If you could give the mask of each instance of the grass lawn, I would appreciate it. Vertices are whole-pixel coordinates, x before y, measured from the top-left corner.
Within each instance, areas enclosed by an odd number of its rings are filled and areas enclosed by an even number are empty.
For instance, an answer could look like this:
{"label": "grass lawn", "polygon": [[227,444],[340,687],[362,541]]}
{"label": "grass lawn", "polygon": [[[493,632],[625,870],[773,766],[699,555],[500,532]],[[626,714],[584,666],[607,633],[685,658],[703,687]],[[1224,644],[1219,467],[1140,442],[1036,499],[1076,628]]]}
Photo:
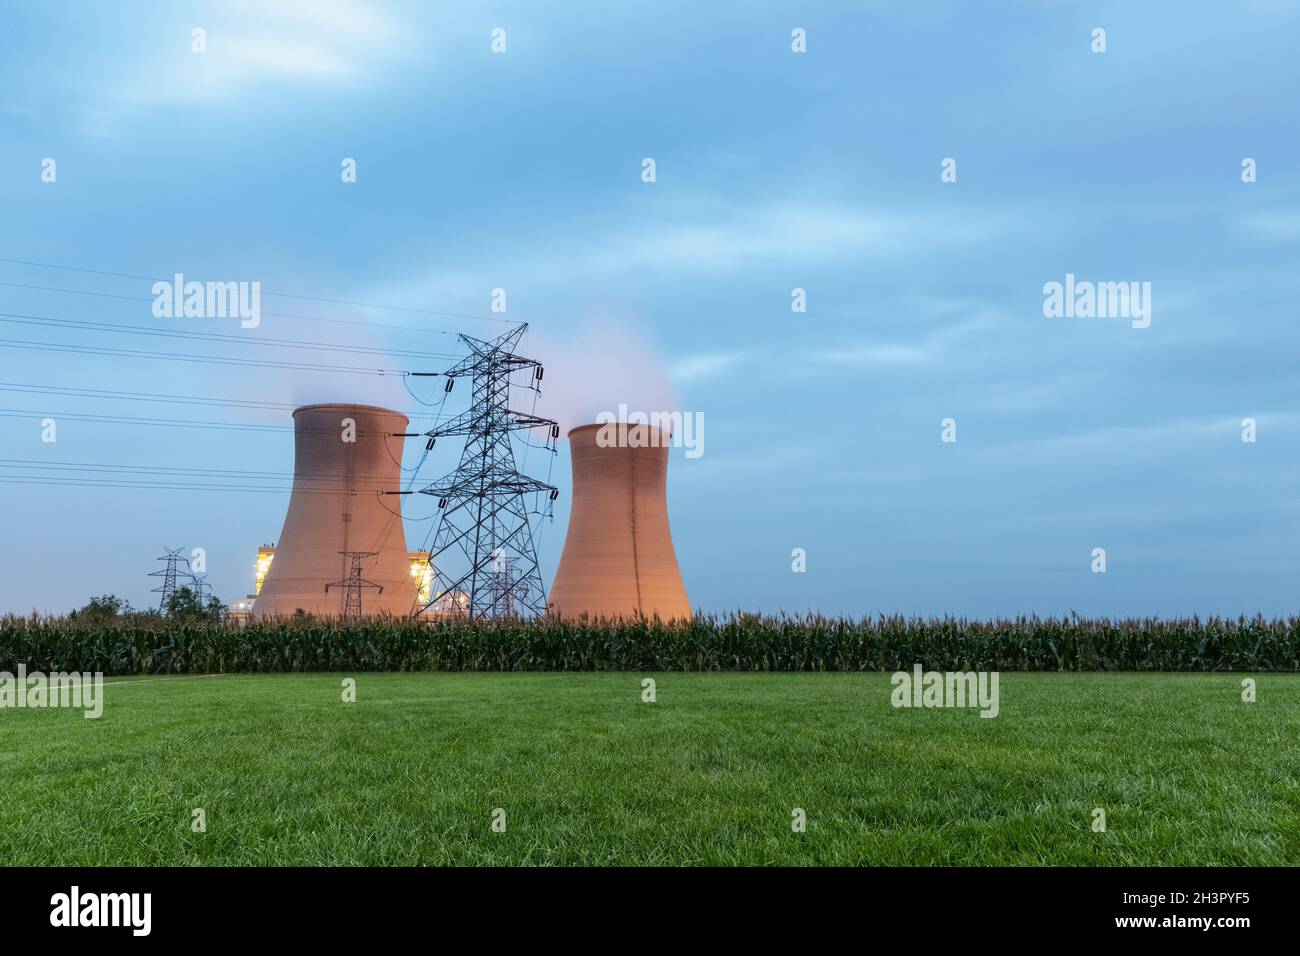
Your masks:
{"label": "grass lawn", "polygon": [[[7,865],[350,864],[463,864],[1274,865],[1300,863],[1300,675],[1259,675],[1257,703],[1241,702],[1240,675],[1002,673],[999,717],[982,720],[976,710],[892,709],[888,674],[658,674],[656,703],[641,702],[641,674],[438,674],[357,674],[357,703],[341,702],[342,675],[242,675],[208,678],[106,679],[104,717],[92,721],[71,710],[0,710],[0,861]],[[806,810],[807,832],[791,832],[792,809]],[[191,832],[191,811],[204,808],[207,832]],[[491,829],[493,808],[506,810],[506,832]],[[1090,829],[1096,807],[1106,810],[1106,832]]]}

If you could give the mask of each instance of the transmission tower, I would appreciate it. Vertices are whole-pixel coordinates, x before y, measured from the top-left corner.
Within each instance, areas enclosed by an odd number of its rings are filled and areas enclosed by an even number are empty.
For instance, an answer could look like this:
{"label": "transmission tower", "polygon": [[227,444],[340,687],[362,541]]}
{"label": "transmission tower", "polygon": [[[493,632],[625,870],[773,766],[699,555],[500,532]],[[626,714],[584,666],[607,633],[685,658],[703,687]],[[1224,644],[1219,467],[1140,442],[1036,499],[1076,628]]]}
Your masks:
{"label": "transmission tower", "polygon": [[[159,587],[152,589],[152,593],[161,592],[160,611],[164,614],[169,613],[172,600],[176,591],[178,575],[193,580],[188,559],[181,556],[183,548],[165,549],[165,554],[156,559],[165,562],[165,567],[148,575],[162,577],[163,581]],[[184,561],[185,568],[184,572],[179,571],[179,566]]]}
{"label": "transmission tower", "polygon": [[357,621],[362,620],[362,592],[364,588],[377,588],[379,593],[383,593],[383,586],[363,579],[361,563],[364,558],[375,556],[379,552],[341,551],[339,553],[350,559],[350,571],[348,577],[343,580],[326,584],[325,589],[327,593],[331,587],[340,586],[345,587],[343,619]]}
{"label": "transmission tower", "polygon": [[205,605],[205,595],[209,593],[211,589],[206,580],[207,574],[191,574],[190,576],[193,583],[193,589],[198,607],[202,610]]}
{"label": "transmission tower", "polygon": [[[439,594],[426,608],[443,600],[454,613],[464,613],[471,619],[497,619],[539,615],[545,611],[545,592],[538,566],[530,515],[543,513],[527,506],[544,494],[547,513],[559,492],[555,487],[517,471],[511,437],[512,432],[546,428],[545,450],[555,454],[559,428],[557,422],[510,408],[511,384],[540,393],[541,363],[513,353],[527,327],[526,323],[490,341],[459,335],[471,354],[444,373],[449,392],[456,378],[471,378],[473,391],[470,409],[425,433],[431,447],[439,437],[464,436],[466,441],[458,469],[420,492],[438,498],[439,511],[429,562],[437,572]],[[463,557],[465,570],[460,574],[446,572],[448,554]],[[528,384],[512,383],[512,374],[529,373]]]}

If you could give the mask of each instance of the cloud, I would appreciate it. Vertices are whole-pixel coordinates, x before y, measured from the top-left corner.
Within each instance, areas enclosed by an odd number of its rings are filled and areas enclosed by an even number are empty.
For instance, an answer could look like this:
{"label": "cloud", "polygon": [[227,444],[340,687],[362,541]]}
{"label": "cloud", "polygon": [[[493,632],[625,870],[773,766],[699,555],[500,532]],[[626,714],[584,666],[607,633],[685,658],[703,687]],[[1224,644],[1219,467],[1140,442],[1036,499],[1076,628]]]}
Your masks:
{"label": "cloud", "polygon": [[[997,446],[988,450],[989,454],[999,455],[1015,447],[1051,450],[1093,452],[1114,448],[1126,448],[1133,453],[1166,452],[1173,443],[1189,440],[1201,441],[1215,436],[1239,440],[1244,414],[1230,417],[1184,419],[1137,426],[1110,426],[1064,435]],[[1291,431],[1300,428],[1300,412],[1268,412],[1251,415],[1261,430]]]}
{"label": "cloud", "polygon": [[[966,217],[970,222],[954,222],[946,211],[897,213],[830,201],[745,203],[693,197],[606,209],[602,217],[571,222],[548,220],[543,239],[503,246],[498,235],[491,236],[492,261],[498,264],[489,274],[478,272],[482,257],[444,265],[444,270],[388,283],[389,297],[403,293],[428,300],[426,293],[446,297],[471,288],[481,302],[493,286],[579,287],[594,280],[636,279],[670,274],[684,279],[763,272],[777,266],[806,273],[869,260],[894,261],[914,251],[984,241],[1007,228],[995,215]],[[428,253],[429,261],[447,262],[445,249]]]}
{"label": "cloud", "polygon": [[647,269],[661,269],[687,273],[726,273],[762,268],[769,264],[822,266],[868,256],[880,259],[895,259],[916,248],[979,242],[996,235],[1005,227],[996,216],[971,216],[955,221],[947,211],[910,210],[899,212],[826,201],[719,204],[691,198],[638,223],[637,210],[626,210],[618,221],[637,223],[609,233],[569,259],[570,268],[586,274],[618,274]]}
{"label": "cloud", "polygon": [[[859,339],[831,347],[819,348],[805,352],[800,357],[813,365],[887,367],[902,367],[923,365],[951,358],[957,341],[976,333],[984,333],[1001,319],[1000,313],[987,309],[978,309],[965,317],[947,320],[939,319],[945,323],[930,329],[913,341],[876,341]],[[971,307],[953,302],[950,307],[939,310],[949,317]],[[962,345],[963,355],[973,355],[968,345]]]}
{"label": "cloud", "polygon": [[[715,435],[709,439],[714,444],[697,459],[683,459],[680,466],[674,465],[674,481],[688,483],[696,481],[745,480],[756,474],[785,474],[793,471],[805,476],[810,466],[823,459],[823,450],[805,445],[764,442],[756,449],[750,441],[739,447],[726,436]],[[680,451],[674,451],[673,455],[682,455]]]}
{"label": "cloud", "polygon": [[1271,240],[1292,241],[1300,241],[1300,210],[1275,210],[1249,215],[1238,220],[1238,228],[1258,238]]}
{"label": "cloud", "polygon": [[806,354],[811,361],[821,364],[867,366],[908,366],[928,363],[936,359],[939,353],[931,346],[923,345],[858,343],[844,347],[814,351]]}
{"label": "cloud", "polygon": [[259,73],[316,78],[341,76],[354,72],[355,63],[334,51],[307,43],[289,42],[267,42],[257,38],[234,38],[226,61],[232,68],[221,78],[230,84],[254,81]]}
{"label": "cloud", "polygon": [[670,373],[673,380],[683,383],[696,382],[715,378],[743,362],[748,354],[743,352],[687,355],[674,361],[671,366]]}
{"label": "cloud", "polygon": [[[106,130],[105,111],[126,116],[143,108],[183,105],[214,105],[240,101],[252,90],[263,90],[275,83],[352,83],[402,52],[410,33],[382,10],[351,0],[280,0],[274,4],[240,0],[200,16],[172,11],[172,15],[158,20],[139,46],[117,48],[118,60],[107,67],[116,81],[92,92],[85,110],[91,130]],[[198,53],[191,49],[194,28],[205,29],[206,52]]]}
{"label": "cloud", "polygon": [[1021,381],[1009,382],[999,381],[988,382],[975,406],[981,410],[1000,413],[1015,413],[1034,412],[1054,406],[1072,392],[1076,392],[1096,383],[1097,375],[1062,375],[1050,380],[1037,382]]}
{"label": "cloud", "polygon": [[582,258],[585,268],[607,274],[645,268],[703,271],[727,271],[775,259],[785,262],[842,258],[856,251],[889,249],[901,240],[901,224],[889,218],[850,208],[780,203],[752,209],[739,206],[697,218],[683,211],[682,222],[659,222],[648,227],[629,229],[588,250]]}

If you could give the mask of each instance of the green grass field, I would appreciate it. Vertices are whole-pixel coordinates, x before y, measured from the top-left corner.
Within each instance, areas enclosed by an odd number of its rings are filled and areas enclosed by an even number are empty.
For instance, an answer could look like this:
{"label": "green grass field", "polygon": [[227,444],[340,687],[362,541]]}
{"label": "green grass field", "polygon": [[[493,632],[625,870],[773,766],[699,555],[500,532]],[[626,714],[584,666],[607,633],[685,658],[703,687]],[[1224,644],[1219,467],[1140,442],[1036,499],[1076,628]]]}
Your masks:
{"label": "green grass field", "polygon": [[[1240,674],[1001,674],[1001,716],[982,720],[975,710],[894,710],[888,674],[657,674],[657,703],[641,702],[641,674],[385,674],[357,674],[357,703],[341,702],[341,673],[109,680],[101,720],[66,710],[0,710],[0,857],[6,865],[458,864],[1278,865],[1300,862],[1300,676],[1258,676],[1258,702],[1241,702]],[[806,810],[807,832],[791,832],[792,809]],[[204,808],[207,832],[191,832],[191,811]],[[1092,832],[1092,810],[1105,809],[1107,831]],[[493,808],[506,810],[506,832],[491,829]]]}

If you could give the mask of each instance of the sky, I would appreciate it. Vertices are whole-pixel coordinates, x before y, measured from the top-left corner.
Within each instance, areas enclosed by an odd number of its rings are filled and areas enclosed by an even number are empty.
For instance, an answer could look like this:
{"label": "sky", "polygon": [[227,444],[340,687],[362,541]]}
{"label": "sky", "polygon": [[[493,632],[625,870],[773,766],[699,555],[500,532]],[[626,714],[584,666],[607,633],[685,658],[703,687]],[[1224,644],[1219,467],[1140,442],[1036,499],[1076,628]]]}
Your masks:
{"label": "sky", "polygon": [[[293,461],[289,408],[310,401],[356,401],[427,413],[396,376],[256,366],[250,360],[438,371],[463,354],[457,332],[485,338],[527,321],[524,350],[547,363],[540,411],[571,427],[619,406],[702,415],[703,454],[671,451],[667,497],[677,554],[691,603],[705,611],[986,616],[1293,614],[1300,591],[1300,403],[1295,374],[1300,335],[1299,13],[1292,2],[1248,2],[1201,12],[1179,2],[803,3],[69,3],[7,3],[0,47],[0,610],[63,612],[105,592],[148,607],[164,547],[204,548],[213,589],[229,602],[251,591],[256,548],[280,535]],[[230,318],[154,318],[150,277],[260,282],[264,314],[254,330]],[[1044,315],[1045,283],[1078,281],[1150,283],[1150,322]],[[564,539],[570,481],[565,441],[550,471],[562,494],[539,540],[548,585]],[[428,534],[431,499],[404,498],[411,546]],[[434,479],[454,466],[459,450],[444,441],[412,480]],[[401,354],[327,354],[300,344],[332,344]],[[228,404],[183,406],[147,396],[191,396]],[[228,365],[93,349],[230,359]],[[138,335],[122,327],[224,336]],[[496,288],[507,290],[505,314],[490,310]]]}

